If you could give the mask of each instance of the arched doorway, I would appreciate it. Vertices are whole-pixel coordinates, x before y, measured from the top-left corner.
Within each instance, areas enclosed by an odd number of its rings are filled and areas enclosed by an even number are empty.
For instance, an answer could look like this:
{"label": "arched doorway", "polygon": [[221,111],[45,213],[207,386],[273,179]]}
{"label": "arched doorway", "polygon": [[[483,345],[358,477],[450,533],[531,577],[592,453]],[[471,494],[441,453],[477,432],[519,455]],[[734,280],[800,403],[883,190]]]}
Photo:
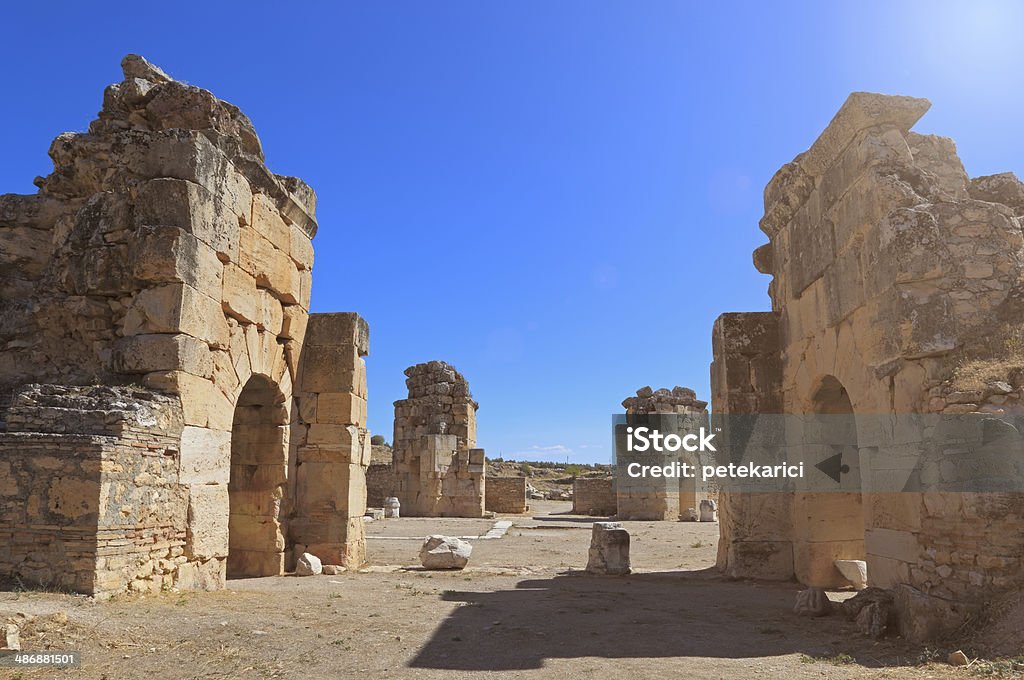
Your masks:
{"label": "arched doorway", "polygon": [[865,531],[864,506],[861,486],[857,424],[850,396],[840,381],[831,375],[819,381],[811,396],[810,407],[812,413],[804,423],[804,445],[809,466],[823,463],[840,477],[832,490],[830,478],[816,473],[811,491],[799,492],[795,495],[793,510],[794,546],[794,567],[798,581],[807,585],[829,587],[846,585],[847,581],[833,565],[836,559],[865,560]]}
{"label": "arched doorway", "polygon": [[289,419],[284,396],[276,384],[265,376],[253,375],[243,389],[236,404],[232,429],[230,478],[228,487],[230,508],[229,523],[229,550],[226,575],[230,578],[276,575],[284,573],[285,540],[282,525],[282,503],[285,498],[287,479],[288,423]]}

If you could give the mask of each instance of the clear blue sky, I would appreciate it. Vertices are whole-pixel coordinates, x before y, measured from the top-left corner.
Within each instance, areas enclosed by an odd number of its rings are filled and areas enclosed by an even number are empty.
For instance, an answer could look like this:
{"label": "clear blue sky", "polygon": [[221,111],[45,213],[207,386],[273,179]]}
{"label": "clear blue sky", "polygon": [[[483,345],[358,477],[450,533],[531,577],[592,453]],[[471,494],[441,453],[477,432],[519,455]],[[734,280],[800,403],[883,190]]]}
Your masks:
{"label": "clear blue sky", "polygon": [[[778,167],[809,146],[851,90],[866,90],[928,97],[934,106],[916,129],[953,137],[972,176],[1010,170],[1024,175],[1024,5],[1013,2],[706,3],[702,2],[517,1],[513,2],[174,3],[121,6],[68,3],[22,3],[4,10],[1,191],[33,193],[32,178],[50,172],[46,148],[59,131],[84,129],[99,108],[103,86],[120,79],[118,60],[127,52],[141,53],[178,78],[199,85],[240,106],[256,124],[272,170],[305,178],[320,195],[313,311],[359,311],[371,324],[370,428],[391,438],[393,400],[404,397],[404,367],[431,359],[448,360],[466,375],[479,402],[479,443],[493,456],[601,461],[609,459],[610,415],[637,387],[687,385],[708,398],[711,325],[721,312],[767,309],[766,278],[752,269],[751,251],[766,240],[757,228],[763,187]],[[634,307],[659,309],[657,318],[630,318]]]}

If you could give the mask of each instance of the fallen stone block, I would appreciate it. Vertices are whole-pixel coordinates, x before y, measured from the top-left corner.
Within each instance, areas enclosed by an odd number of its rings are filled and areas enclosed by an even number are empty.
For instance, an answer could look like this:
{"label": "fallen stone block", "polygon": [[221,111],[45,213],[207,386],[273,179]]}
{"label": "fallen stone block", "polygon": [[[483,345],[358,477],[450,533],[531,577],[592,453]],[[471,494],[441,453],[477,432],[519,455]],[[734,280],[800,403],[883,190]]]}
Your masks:
{"label": "fallen stone block", "polygon": [[628,531],[619,522],[594,522],[592,530],[592,535],[588,563],[586,569],[587,573],[603,575],[622,575],[631,573],[630,558],[630,537]]}
{"label": "fallen stone block", "polygon": [[346,568],[339,565],[326,564],[322,566],[322,573],[325,575],[337,575],[345,572]]}
{"label": "fallen stone block", "polygon": [[798,593],[793,611],[798,615],[805,616],[815,617],[828,616],[832,611],[832,603],[828,598],[823,589],[816,587],[812,587]]}
{"label": "fallen stone block", "polygon": [[320,559],[311,553],[304,552],[299,558],[297,562],[296,571],[296,576],[307,576],[318,575],[323,572],[323,566]]}
{"label": "fallen stone block", "polygon": [[849,581],[853,586],[856,591],[864,590],[867,586],[867,565],[866,561],[860,560],[835,560],[834,564],[843,577]]}
{"label": "fallen stone block", "polygon": [[433,535],[426,538],[419,554],[421,564],[424,568],[432,570],[461,569],[467,565],[473,549],[471,544],[459,538],[440,535]]}

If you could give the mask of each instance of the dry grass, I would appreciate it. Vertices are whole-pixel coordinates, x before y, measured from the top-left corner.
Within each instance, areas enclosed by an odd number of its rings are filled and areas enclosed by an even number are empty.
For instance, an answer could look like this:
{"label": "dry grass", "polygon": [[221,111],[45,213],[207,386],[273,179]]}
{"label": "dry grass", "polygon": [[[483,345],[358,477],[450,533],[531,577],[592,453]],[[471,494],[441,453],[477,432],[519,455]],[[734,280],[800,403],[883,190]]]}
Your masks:
{"label": "dry grass", "polygon": [[976,358],[962,360],[960,364],[954,369],[952,382],[955,389],[964,391],[983,390],[993,382],[1000,381],[1013,382],[1010,375],[1016,372],[1024,372],[1024,327],[1006,324],[977,342],[973,344],[972,353]]}

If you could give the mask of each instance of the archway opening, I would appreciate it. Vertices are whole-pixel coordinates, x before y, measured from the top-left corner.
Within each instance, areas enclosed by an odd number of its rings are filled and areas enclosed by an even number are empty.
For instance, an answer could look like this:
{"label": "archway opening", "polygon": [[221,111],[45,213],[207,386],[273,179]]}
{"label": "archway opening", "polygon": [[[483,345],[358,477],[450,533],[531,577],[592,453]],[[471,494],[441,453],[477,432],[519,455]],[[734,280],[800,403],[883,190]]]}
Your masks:
{"label": "archway opening", "polygon": [[285,547],[282,508],[287,485],[288,417],[284,395],[275,383],[265,376],[253,375],[243,389],[236,404],[232,430],[229,490],[229,551],[227,563],[227,577],[232,578],[276,575],[284,573]]}
{"label": "archway opening", "polygon": [[808,585],[824,587],[838,587],[849,583],[835,566],[835,560],[865,560],[865,530],[864,505],[861,484],[856,416],[848,392],[839,380],[832,376],[825,376],[812,393],[810,406],[813,413],[805,427],[805,445],[810,459],[838,472],[834,490],[829,480],[815,486],[813,491],[796,494],[793,510],[794,538],[794,566],[798,580]]}

